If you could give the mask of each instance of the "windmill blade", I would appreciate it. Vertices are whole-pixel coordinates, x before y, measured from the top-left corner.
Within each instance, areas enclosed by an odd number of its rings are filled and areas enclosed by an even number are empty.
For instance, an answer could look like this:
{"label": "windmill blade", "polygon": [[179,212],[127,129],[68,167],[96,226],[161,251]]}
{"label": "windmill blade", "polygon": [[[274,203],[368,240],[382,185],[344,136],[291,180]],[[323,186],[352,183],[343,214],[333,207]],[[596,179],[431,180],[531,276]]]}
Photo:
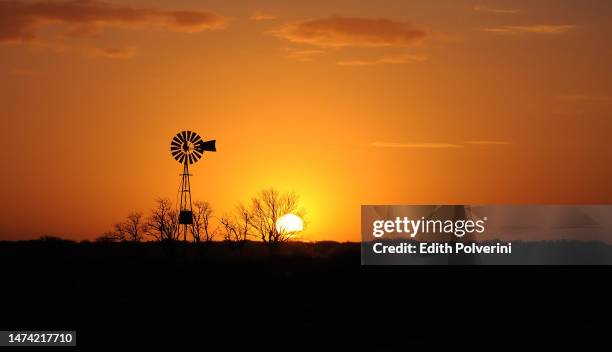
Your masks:
{"label": "windmill blade", "polygon": [[193,153],[194,159],[195,157],[197,161],[198,160],[202,157],[202,152],[201,154],[198,150],[194,150]]}
{"label": "windmill blade", "polygon": [[195,144],[199,139],[200,141],[200,137],[197,133],[193,132],[192,132],[193,134],[191,136],[190,141]]}
{"label": "windmill blade", "polygon": [[191,141],[194,143],[200,139],[200,136],[196,133],[194,131],[191,139]]}
{"label": "windmill blade", "polygon": [[172,155],[176,160],[179,160],[179,158],[182,153],[180,150],[179,151],[173,152]]}
{"label": "windmill blade", "polygon": [[205,151],[216,151],[216,140],[204,141],[198,133],[187,130],[183,130],[174,136],[171,141],[170,151],[173,158],[180,162],[180,163],[191,164],[195,163],[201,159]]}
{"label": "windmill blade", "polygon": [[191,154],[191,159],[193,159],[193,163],[196,163],[199,159],[200,161],[200,157],[195,153]]}

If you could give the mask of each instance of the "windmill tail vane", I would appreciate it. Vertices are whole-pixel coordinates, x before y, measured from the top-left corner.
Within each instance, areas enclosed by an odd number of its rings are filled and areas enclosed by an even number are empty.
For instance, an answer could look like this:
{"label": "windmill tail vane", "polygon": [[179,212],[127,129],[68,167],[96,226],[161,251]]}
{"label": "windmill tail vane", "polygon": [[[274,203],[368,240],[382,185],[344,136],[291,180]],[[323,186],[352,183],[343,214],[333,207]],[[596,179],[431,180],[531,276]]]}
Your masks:
{"label": "windmill tail vane", "polygon": [[188,226],[192,226],[192,234],[193,232],[193,219],[192,204],[189,165],[194,163],[200,160],[205,152],[216,152],[216,140],[204,141],[197,133],[190,131],[181,131],[172,139],[170,148],[171,154],[179,163],[183,164],[183,172],[181,175],[181,182],[179,192],[180,201],[178,203],[178,223],[182,227],[183,241],[187,239]]}

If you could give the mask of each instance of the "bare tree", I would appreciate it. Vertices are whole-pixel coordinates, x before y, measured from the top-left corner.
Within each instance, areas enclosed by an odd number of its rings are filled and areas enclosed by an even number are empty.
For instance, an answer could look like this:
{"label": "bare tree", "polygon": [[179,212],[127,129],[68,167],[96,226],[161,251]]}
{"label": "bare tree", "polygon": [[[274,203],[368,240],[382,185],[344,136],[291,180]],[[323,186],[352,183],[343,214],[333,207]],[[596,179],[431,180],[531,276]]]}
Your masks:
{"label": "bare tree", "polygon": [[286,214],[293,213],[297,215],[301,213],[298,207],[298,196],[294,193],[281,194],[275,188],[263,189],[258,196],[252,198],[248,222],[262,241],[272,246],[277,245],[290,239],[293,234],[283,229],[277,229],[276,225],[279,218]]}
{"label": "bare tree", "polygon": [[118,222],[120,223],[115,223],[113,226],[113,230],[105,234],[109,237],[113,237],[115,241],[127,241],[128,236],[126,231],[124,222]]}
{"label": "bare tree", "polygon": [[231,215],[226,214],[218,219],[223,228],[222,231],[224,240],[229,241],[233,241],[235,240],[236,228],[235,224]]}
{"label": "bare tree", "polygon": [[172,204],[170,200],[161,198],[157,200],[157,206],[151,210],[151,215],[147,218],[146,225],[146,234],[154,238],[159,241],[171,241],[178,240],[179,234],[178,217],[176,211],[172,210]]}
{"label": "bare tree", "polygon": [[124,221],[113,224],[113,230],[108,232],[103,235],[107,240],[120,241],[142,241],[145,230],[145,225],[143,219],[142,213],[138,212],[133,212],[128,215]]}
{"label": "bare tree", "polygon": [[251,217],[249,210],[244,205],[240,204],[236,208],[233,214],[226,214],[218,219],[220,222],[224,240],[234,242],[240,245],[243,245],[251,234],[251,227],[249,220]]}
{"label": "bare tree", "polygon": [[249,222],[251,215],[248,209],[242,204],[241,204],[236,207],[236,212],[234,222],[236,240],[242,243],[246,242],[248,238],[251,234],[251,226]]}
{"label": "bare tree", "polygon": [[105,243],[116,242],[119,240],[114,232],[107,232],[100,236],[95,239],[95,242],[101,243]]}
{"label": "bare tree", "polygon": [[212,218],[213,210],[209,202],[196,201],[194,204],[193,213],[193,218],[192,233],[195,243],[202,241],[208,242],[212,241],[215,235],[214,231],[211,228],[211,222]]}
{"label": "bare tree", "polygon": [[174,240],[178,241],[180,237],[180,226],[179,222],[178,211],[171,209],[167,215],[167,222],[168,226],[165,227],[165,234],[164,239],[172,241]]}
{"label": "bare tree", "polygon": [[123,223],[122,228],[128,241],[133,241],[137,242],[143,239],[146,228],[144,223],[143,214],[140,212],[133,212],[128,215],[126,219]]}

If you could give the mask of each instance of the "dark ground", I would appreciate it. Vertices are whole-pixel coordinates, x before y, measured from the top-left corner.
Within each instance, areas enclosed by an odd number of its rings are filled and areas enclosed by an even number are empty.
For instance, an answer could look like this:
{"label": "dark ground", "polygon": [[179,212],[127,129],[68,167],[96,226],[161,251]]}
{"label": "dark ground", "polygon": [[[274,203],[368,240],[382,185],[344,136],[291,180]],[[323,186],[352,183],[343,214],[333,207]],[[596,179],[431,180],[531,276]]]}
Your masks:
{"label": "dark ground", "polygon": [[[0,330],[77,330],[78,347],[94,347],[116,350],[123,346],[154,346],[169,350],[183,349],[196,350],[229,350],[239,346],[254,350],[258,347],[279,347],[288,351],[298,349],[319,350],[341,342],[340,352],[355,347],[367,350],[405,350],[419,346],[495,344],[489,347],[516,345],[528,349],[535,341],[548,345],[574,342],[595,347],[600,340],[609,340],[611,321],[610,284],[612,269],[605,267],[366,267],[360,266],[359,244],[320,243],[316,244],[289,243],[272,254],[261,244],[249,243],[241,250],[225,243],[215,243],[210,246],[114,243],[79,243],[56,241],[30,241],[26,242],[0,242],[1,294]],[[210,348],[222,344],[222,349]]]}

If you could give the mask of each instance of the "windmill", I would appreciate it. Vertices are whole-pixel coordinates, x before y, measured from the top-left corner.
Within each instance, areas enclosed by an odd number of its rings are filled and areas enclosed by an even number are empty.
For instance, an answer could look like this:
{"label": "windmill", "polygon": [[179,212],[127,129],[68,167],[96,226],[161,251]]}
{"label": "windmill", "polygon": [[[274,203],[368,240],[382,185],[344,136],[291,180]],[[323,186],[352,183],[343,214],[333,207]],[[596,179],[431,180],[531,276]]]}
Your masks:
{"label": "windmill", "polygon": [[212,152],[216,152],[216,140],[204,141],[197,133],[190,131],[181,131],[172,139],[170,150],[172,155],[179,163],[183,164],[183,172],[181,175],[181,181],[179,191],[179,195],[180,199],[179,204],[178,220],[179,226],[183,224],[183,240],[185,241],[187,237],[187,230],[189,225],[193,225],[193,218],[190,182],[189,165],[198,161],[203,155],[205,151]]}

